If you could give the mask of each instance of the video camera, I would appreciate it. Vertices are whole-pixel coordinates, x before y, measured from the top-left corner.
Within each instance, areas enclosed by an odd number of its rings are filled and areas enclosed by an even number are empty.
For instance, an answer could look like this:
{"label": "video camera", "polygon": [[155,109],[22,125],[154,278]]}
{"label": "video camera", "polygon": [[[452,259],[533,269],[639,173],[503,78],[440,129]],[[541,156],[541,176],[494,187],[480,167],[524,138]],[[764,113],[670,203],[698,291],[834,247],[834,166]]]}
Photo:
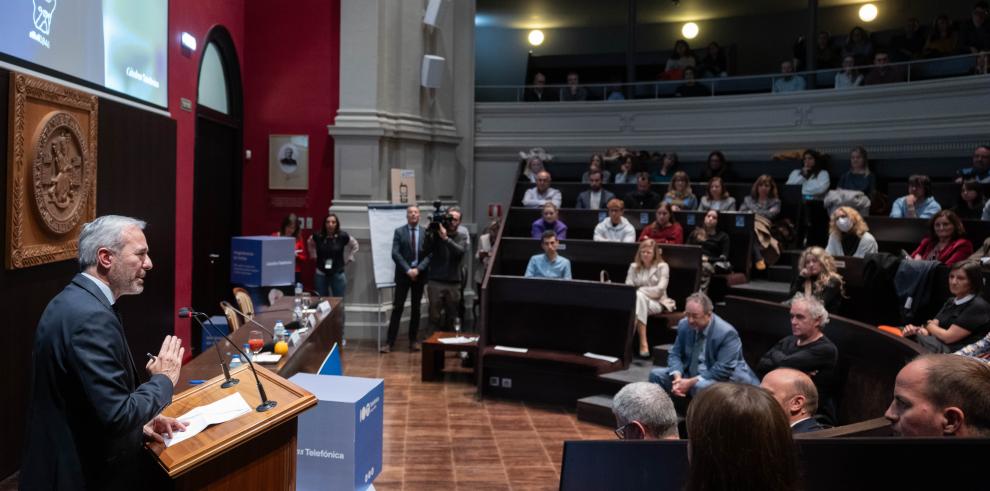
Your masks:
{"label": "video camera", "polygon": [[436,233],[441,225],[449,230],[451,228],[453,221],[453,217],[446,208],[443,207],[441,201],[438,200],[433,202],[434,211],[432,213],[428,218],[429,222],[430,222],[427,228],[427,232]]}

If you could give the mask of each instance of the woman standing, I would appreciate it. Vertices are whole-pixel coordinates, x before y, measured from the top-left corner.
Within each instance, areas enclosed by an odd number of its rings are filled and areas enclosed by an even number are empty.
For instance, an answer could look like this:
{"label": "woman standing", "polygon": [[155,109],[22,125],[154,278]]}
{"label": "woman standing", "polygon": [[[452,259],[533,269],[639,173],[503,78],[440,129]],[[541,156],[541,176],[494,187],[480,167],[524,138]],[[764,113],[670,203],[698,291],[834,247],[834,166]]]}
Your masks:
{"label": "woman standing", "polygon": [[655,240],[647,239],[640,243],[634,260],[630,265],[626,277],[625,284],[637,287],[636,298],[636,325],[639,343],[638,355],[648,360],[651,356],[647,340],[646,327],[648,316],[661,313],[665,310],[670,311],[676,310],[675,302],[666,295],[666,291],[670,273],[668,264],[663,260],[659,246]]}
{"label": "woman standing", "polygon": [[347,233],[340,230],[340,222],[336,214],[331,213],[326,218],[321,229],[310,237],[309,244],[310,254],[316,258],[316,269],[314,278],[316,291],[321,296],[345,297],[347,284],[345,266],[354,260],[354,256],[359,249],[359,243]]}

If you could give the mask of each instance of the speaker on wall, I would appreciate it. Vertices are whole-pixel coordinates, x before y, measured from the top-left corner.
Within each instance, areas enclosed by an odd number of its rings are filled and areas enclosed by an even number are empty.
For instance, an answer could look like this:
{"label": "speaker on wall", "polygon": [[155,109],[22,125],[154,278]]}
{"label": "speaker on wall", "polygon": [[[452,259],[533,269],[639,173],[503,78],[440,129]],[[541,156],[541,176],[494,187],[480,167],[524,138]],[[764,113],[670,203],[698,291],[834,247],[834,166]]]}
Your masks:
{"label": "speaker on wall", "polygon": [[438,88],[442,85],[443,74],[445,62],[445,58],[433,55],[424,55],[421,68],[421,86],[429,88]]}
{"label": "speaker on wall", "polygon": [[423,23],[435,28],[438,26],[439,20],[443,13],[444,1],[442,0],[429,0],[424,16]]}

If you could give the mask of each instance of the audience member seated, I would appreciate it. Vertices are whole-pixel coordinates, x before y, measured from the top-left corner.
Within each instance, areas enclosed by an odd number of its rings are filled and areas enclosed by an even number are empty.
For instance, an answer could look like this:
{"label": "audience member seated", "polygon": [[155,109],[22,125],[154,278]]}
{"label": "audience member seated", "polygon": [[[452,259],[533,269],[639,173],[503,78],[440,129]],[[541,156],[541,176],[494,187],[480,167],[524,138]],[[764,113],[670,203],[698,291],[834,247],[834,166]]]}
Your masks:
{"label": "audience member seated", "polygon": [[990,392],[990,366],[967,357],[942,354],[931,354],[918,357],[900,370],[895,381],[893,399],[884,416],[890,421],[895,435],[909,437],[934,437],[945,436],[990,438],[990,407],[987,403],[987,396]]}
{"label": "audience member seated", "polygon": [[636,233],[634,228],[630,222],[623,216],[624,210],[623,201],[616,198],[613,198],[607,202],[608,216],[595,227],[593,237],[594,241],[631,243],[636,241]]}
{"label": "audience member seated", "polygon": [[671,394],[679,397],[694,396],[716,382],[735,382],[758,385],[759,380],[747,364],[743,356],[742,344],[737,331],[732,325],[714,313],[712,301],[704,293],[696,292],[687,297],[685,309],[686,315],[678,324],[676,338],[668,358],[669,366],[651,369],[649,381],[658,384]]}
{"label": "audience member seated", "polygon": [[[661,201],[660,195],[650,189],[649,173],[642,172],[638,174],[636,181],[636,189],[626,194],[624,198],[626,208],[633,209],[655,209]],[[673,180],[678,178],[676,173]]]}
{"label": "audience member seated", "polygon": [[772,223],[781,212],[781,205],[776,184],[771,176],[764,174],[757,178],[752,187],[750,195],[745,197],[738,211],[754,213],[754,234],[757,240],[753,240],[753,256],[754,264],[757,270],[765,270],[767,266],[764,252],[779,246],[774,246],[777,242],[772,235]]}
{"label": "audience member seated", "polygon": [[636,326],[639,343],[638,355],[642,358],[649,359],[651,355],[647,339],[646,325],[649,316],[659,314],[665,311],[674,311],[676,307],[675,302],[667,296],[666,292],[670,274],[669,265],[662,259],[662,252],[657,242],[651,239],[646,239],[639,244],[634,261],[630,264],[626,277],[625,284],[637,287],[637,298],[635,310],[636,318]]}
{"label": "audience member seated", "polygon": [[981,183],[990,183],[990,146],[984,145],[975,147],[972,158],[972,166],[958,170],[956,182],[961,183],[966,180],[975,180]]}
{"label": "audience member seated", "polygon": [[869,254],[878,253],[878,245],[873,235],[869,233],[868,225],[859,213],[853,208],[845,206],[835,210],[831,216],[829,230],[830,234],[826,248],[826,252],[832,256],[841,256],[862,258]]}
{"label": "audience member seated", "polygon": [[535,255],[530,258],[525,273],[525,277],[551,278],[572,280],[571,266],[570,261],[566,258],[558,255],[557,250],[559,242],[555,233],[551,230],[548,230],[543,233],[541,245],[544,253]]}
{"label": "audience member seated", "polygon": [[724,187],[722,178],[718,177],[714,177],[709,180],[706,194],[702,197],[698,210],[701,211],[713,210],[720,211],[736,211],[736,202],[734,197],[732,197]]}
{"label": "audience member seated", "polygon": [[890,217],[897,218],[930,218],[940,211],[942,207],[931,194],[931,181],[929,177],[925,175],[911,175],[908,180],[908,195],[895,199],[890,213]]}
{"label": "audience member seated", "polygon": [[684,84],[679,85],[675,90],[674,95],[676,97],[695,97],[712,96],[711,88],[697,82],[696,81],[696,76],[694,67],[684,67],[683,74]]}
{"label": "audience member seated", "polygon": [[668,395],[658,385],[647,382],[634,382],[624,386],[612,399],[612,410],[618,426],[615,432],[620,439],[627,440],[675,440],[679,438],[678,431],[678,418],[673,403]]}
{"label": "audience member seated", "polygon": [[688,452],[689,467],[685,491],[736,490],[787,491],[801,489],[797,452],[787,417],[770,393],[758,387],[735,384],[716,384],[692,401],[686,416],[687,433],[690,442]]}
{"label": "audience member seated", "polygon": [[956,264],[951,268],[949,276],[949,289],[952,295],[934,318],[923,325],[906,325],[900,330],[903,336],[914,340],[928,351],[934,353],[952,353],[978,341],[990,332],[990,305],[980,296],[982,280],[982,272],[978,263],[965,261]]}
{"label": "audience member seated", "polygon": [[835,312],[839,306],[844,295],[843,290],[844,281],[841,275],[837,272],[837,268],[833,257],[821,247],[813,246],[802,252],[798,262],[798,273],[792,282],[788,297],[793,298],[798,292],[807,297],[813,297],[823,304],[829,312]]}
{"label": "audience member seated", "polygon": [[728,64],[726,55],[718,43],[713,41],[708,45],[705,56],[702,60],[700,67],[700,71],[702,78],[728,77]]}
{"label": "audience member seated", "polygon": [[783,76],[774,78],[772,88],[772,93],[779,93],[801,91],[806,89],[806,83],[803,77],[794,75],[794,68],[793,61],[786,60],[781,63],[781,73]]}
{"label": "audience member seated", "polygon": [[891,45],[895,53],[904,60],[909,60],[916,59],[921,57],[927,40],[927,30],[922,27],[917,17],[911,17],[907,19],[903,33],[892,36]]}
{"label": "audience member seated", "polygon": [[810,377],[804,372],[789,368],[778,368],[768,373],[764,376],[760,386],[771,394],[784,411],[789,421],[791,429],[794,434],[813,432],[826,428],[813,417],[817,413],[818,399],[818,392]]}
{"label": "audience member seated", "polygon": [[625,100],[625,96],[623,92],[623,88],[618,84],[620,83],[617,79],[613,79],[610,84],[613,84],[606,87],[607,96],[606,101],[620,101]]}
{"label": "audience member seated", "polygon": [[550,173],[544,170],[537,173],[536,186],[527,190],[524,194],[522,203],[525,207],[534,208],[542,207],[547,202],[553,203],[559,209],[561,205],[561,195],[560,191],[554,188],[550,187],[551,179]]}
{"label": "audience member seated", "polygon": [[866,148],[856,146],[850,153],[850,169],[842,174],[835,189],[828,192],[825,197],[824,205],[829,214],[834,213],[835,209],[841,206],[849,206],[854,208],[862,214],[869,214],[876,185],[876,178],[870,170]]}
{"label": "audience member seated", "polygon": [[792,185],[802,185],[802,194],[805,199],[820,199],[824,198],[830,187],[830,178],[828,173],[824,166],[824,157],[816,151],[810,149],[803,152],[803,165],[801,169],[795,169],[789,176],[785,184]]}
{"label": "audience member seated", "polygon": [[614,177],[614,184],[635,184],[637,175],[634,171],[634,156],[630,154],[621,156],[620,170]]}
{"label": "audience member seated", "polygon": [[864,85],[876,85],[902,82],[906,81],[904,72],[900,66],[889,66],[889,57],[887,53],[879,50],[874,57],[873,62],[874,66],[867,75],[864,81]]}
{"label": "audience member seated", "polygon": [[614,194],[606,189],[603,189],[602,184],[604,179],[601,172],[592,170],[589,179],[589,189],[582,192],[578,195],[575,206],[579,209],[599,209],[605,207],[610,200],[615,198]]}
{"label": "audience member seated", "polygon": [[579,86],[579,75],[575,72],[568,72],[566,79],[568,85],[560,90],[560,101],[586,101],[588,94],[586,88]]}
{"label": "audience member seated", "polygon": [[696,226],[689,236],[687,243],[691,245],[699,245],[702,249],[702,268],[700,282],[700,291],[706,292],[712,275],[716,273],[722,274],[731,272],[731,265],[728,261],[730,245],[730,238],[726,232],[718,230],[718,212],[710,209],[704,216],[703,222],[700,226]]}
{"label": "audience member seated", "polygon": [[986,267],[990,267],[990,236],[969,256],[968,261],[975,261]]}
{"label": "audience member seated", "polygon": [[850,32],[842,51],[843,57],[848,56],[854,57],[857,65],[864,65],[869,63],[874,57],[874,48],[868,34],[862,27],[856,26]]}
{"label": "audience member seated", "polygon": [[696,59],[688,44],[685,40],[676,40],[671,57],[666,61],[664,74],[667,79],[681,79],[680,72],[687,67],[694,67],[696,64]]}
{"label": "audience member seated", "polygon": [[548,89],[545,87],[546,83],[546,76],[538,71],[534,76],[532,86],[524,91],[524,101],[529,102],[555,101],[558,99],[557,94],[558,91],[554,89]]}
{"label": "audience member seated", "polygon": [[817,36],[816,65],[816,69],[828,69],[838,67],[843,57],[839,48],[832,45],[831,34],[827,31],[820,31]]}
{"label": "audience member seated", "polygon": [[852,56],[846,56],[842,61],[842,70],[835,74],[834,79],[834,87],[837,89],[842,89],[860,86],[863,84],[864,77],[855,68],[856,65],[855,60]]}
{"label": "audience member seated", "polygon": [[974,66],[970,74],[977,75],[985,75],[990,73],[990,51],[982,51],[976,58]]}
{"label": "audience member seated", "polygon": [[707,181],[714,177],[719,177],[728,182],[733,182],[737,180],[736,174],[732,170],[730,165],[725,156],[720,150],[716,150],[709,153],[704,170],[701,175],[701,181]]}
{"label": "audience member seated", "polygon": [[536,156],[531,156],[525,159],[526,165],[520,178],[520,180],[527,180],[532,183],[536,183],[536,179],[539,172],[544,171],[544,164],[542,159]]}
{"label": "audience member seated", "polygon": [[655,214],[655,221],[643,228],[638,240],[652,239],[659,244],[684,244],[684,235],[683,228],[680,223],[673,219],[673,212],[669,204],[665,202],[661,202],[657,208]]}
{"label": "audience member seated", "polygon": [[974,180],[968,180],[962,184],[959,198],[955,207],[952,208],[959,218],[965,220],[980,220],[984,215],[984,211],[986,204],[983,194],[982,185]]}
{"label": "audience member seated", "polygon": [[958,216],[952,210],[941,210],[930,219],[930,233],[922,241],[911,255],[912,259],[918,260],[939,261],[949,266],[966,259],[973,253],[973,247],[971,242],[965,238],[965,229]]}
{"label": "audience member seated", "polygon": [[959,39],[952,22],[947,15],[943,14],[937,16],[934,22],[933,27],[923,50],[923,56],[927,58],[934,58],[955,55]]}
{"label": "audience member seated", "polygon": [[[838,360],[838,352],[835,344],[823,334],[822,330],[829,320],[829,313],[816,298],[797,293],[791,302],[790,310],[792,335],[782,339],[762,356],[756,367],[756,373],[761,376],[765,376],[772,371],[779,368],[788,368],[801,371],[811,377],[823,401],[829,401],[835,389],[835,371]],[[829,408],[825,413],[832,416],[833,411]]]}
{"label": "audience member seated", "polygon": [[550,230],[554,231],[559,240],[566,240],[567,230],[567,226],[559,218],[559,209],[552,202],[548,202],[543,205],[542,217],[534,221],[531,226],[531,237],[535,239],[542,239],[544,232]]}
{"label": "audience member seated", "polygon": [[668,186],[668,190],[663,199],[663,201],[671,205],[673,211],[688,210],[692,210],[697,207],[698,201],[692,191],[689,178],[686,172],[682,171],[676,171]]}
{"label": "audience member seated", "polygon": [[990,49],[990,25],[987,24],[988,6],[986,1],[981,1],[975,5],[971,13],[971,20],[964,25],[960,32],[959,40],[960,47],[971,53],[978,53],[981,51]]}
{"label": "audience member seated", "polygon": [[581,183],[590,183],[590,174],[596,170],[601,173],[601,183],[608,183],[611,178],[611,172],[606,169],[603,169],[603,163],[602,156],[596,153],[592,155],[589,165],[589,170],[584,172],[581,179]]}
{"label": "audience member seated", "polygon": [[663,155],[660,159],[660,166],[658,171],[651,175],[651,181],[659,183],[667,183],[671,181],[673,175],[678,170],[679,162],[677,153],[669,152]]}

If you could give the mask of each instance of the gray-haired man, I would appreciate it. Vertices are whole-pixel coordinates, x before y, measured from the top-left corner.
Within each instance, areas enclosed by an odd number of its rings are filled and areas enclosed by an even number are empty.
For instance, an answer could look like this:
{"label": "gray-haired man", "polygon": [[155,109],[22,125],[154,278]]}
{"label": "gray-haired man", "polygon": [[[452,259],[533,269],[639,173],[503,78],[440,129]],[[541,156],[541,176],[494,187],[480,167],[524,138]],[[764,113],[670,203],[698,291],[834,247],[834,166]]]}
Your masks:
{"label": "gray-haired man", "polygon": [[677,415],[671,399],[657,384],[646,382],[634,382],[625,386],[614,396],[612,408],[617,424],[616,434],[622,439],[632,440],[641,439],[678,439]]}

